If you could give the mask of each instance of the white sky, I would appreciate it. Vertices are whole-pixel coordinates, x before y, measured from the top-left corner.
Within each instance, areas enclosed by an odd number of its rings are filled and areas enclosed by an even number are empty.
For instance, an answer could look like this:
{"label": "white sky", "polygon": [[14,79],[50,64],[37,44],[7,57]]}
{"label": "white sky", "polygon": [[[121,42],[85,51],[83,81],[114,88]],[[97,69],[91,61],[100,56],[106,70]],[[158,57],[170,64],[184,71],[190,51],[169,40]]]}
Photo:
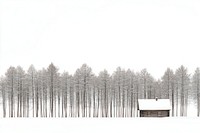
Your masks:
{"label": "white sky", "polygon": [[59,67],[61,71],[65,70],[72,73],[84,63],[87,63],[93,70],[97,74],[105,68],[111,73],[119,66],[123,68],[130,68],[136,71],[146,68],[156,78],[160,78],[168,66],[175,70],[182,64],[188,67],[190,73],[192,73],[196,67],[200,66],[200,54],[199,50],[200,40],[200,0],[0,0],[0,74],[4,74],[10,65],[16,66],[20,65],[26,69],[33,63],[37,69],[46,67],[52,62]]}

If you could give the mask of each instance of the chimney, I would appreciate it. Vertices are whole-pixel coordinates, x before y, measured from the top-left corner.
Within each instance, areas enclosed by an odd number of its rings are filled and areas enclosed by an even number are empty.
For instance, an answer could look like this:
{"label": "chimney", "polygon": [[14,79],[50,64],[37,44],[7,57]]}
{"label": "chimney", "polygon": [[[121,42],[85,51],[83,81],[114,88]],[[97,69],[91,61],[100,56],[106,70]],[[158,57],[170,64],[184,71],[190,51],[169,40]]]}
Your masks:
{"label": "chimney", "polygon": [[155,100],[158,101],[158,97],[156,97]]}

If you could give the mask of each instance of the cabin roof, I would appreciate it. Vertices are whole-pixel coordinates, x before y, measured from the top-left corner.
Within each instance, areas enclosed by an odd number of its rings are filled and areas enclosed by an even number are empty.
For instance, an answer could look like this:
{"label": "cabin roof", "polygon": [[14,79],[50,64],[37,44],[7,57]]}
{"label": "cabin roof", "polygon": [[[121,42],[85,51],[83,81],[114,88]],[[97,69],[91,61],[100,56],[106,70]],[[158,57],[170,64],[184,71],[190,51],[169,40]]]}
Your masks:
{"label": "cabin roof", "polygon": [[139,99],[138,102],[138,110],[169,110],[171,109],[170,104],[170,100],[168,99],[156,99],[158,100],[154,99]]}

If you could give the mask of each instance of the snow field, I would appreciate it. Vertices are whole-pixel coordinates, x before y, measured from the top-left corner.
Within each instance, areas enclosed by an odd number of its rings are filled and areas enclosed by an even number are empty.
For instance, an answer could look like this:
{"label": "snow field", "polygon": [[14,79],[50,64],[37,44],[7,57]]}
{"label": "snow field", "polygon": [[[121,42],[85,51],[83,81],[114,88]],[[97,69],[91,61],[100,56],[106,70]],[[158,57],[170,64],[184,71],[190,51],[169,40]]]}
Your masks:
{"label": "snow field", "polygon": [[174,118],[170,117],[171,118],[13,118],[15,119],[9,118],[0,118],[0,133],[200,133],[200,118],[192,117],[178,117]]}

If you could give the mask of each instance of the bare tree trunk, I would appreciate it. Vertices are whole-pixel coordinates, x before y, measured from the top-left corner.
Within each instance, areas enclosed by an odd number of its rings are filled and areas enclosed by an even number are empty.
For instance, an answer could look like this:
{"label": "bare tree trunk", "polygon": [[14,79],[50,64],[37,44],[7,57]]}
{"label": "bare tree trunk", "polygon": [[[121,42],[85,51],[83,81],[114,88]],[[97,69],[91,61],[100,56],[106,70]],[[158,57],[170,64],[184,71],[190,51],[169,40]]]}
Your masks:
{"label": "bare tree trunk", "polygon": [[70,110],[71,108],[70,113],[71,115],[69,116],[73,117],[73,111],[74,113],[73,108],[74,101],[73,103],[74,99],[74,91],[72,85],[71,87],[71,82],[70,84],[70,108],[71,106]]}
{"label": "bare tree trunk", "polygon": [[44,101],[43,96],[42,92],[43,94],[43,88],[41,84],[40,86],[39,95],[40,99],[39,97],[40,105],[40,116],[43,117],[44,117],[43,112],[43,99]]}
{"label": "bare tree trunk", "polygon": [[138,95],[139,91],[139,84],[137,82],[136,91],[136,103],[137,101],[136,106],[136,115],[138,118],[138,97],[139,93]]}
{"label": "bare tree trunk", "polygon": [[19,84],[19,80],[18,78],[17,85],[17,117],[20,117],[20,91]]}
{"label": "bare tree trunk", "polygon": [[3,116],[5,119],[6,115],[6,97],[5,88],[3,86],[2,90],[2,94],[3,106]]}
{"label": "bare tree trunk", "polygon": [[77,89],[76,99],[77,105],[77,107],[76,108],[78,117],[80,117],[80,105],[79,101],[81,100],[79,100],[80,98],[79,94],[80,96],[79,91],[79,89]]}
{"label": "bare tree trunk", "polygon": [[187,112],[188,100],[188,90],[186,90],[185,94],[184,98],[185,96],[184,101],[184,116],[187,116]]}
{"label": "bare tree trunk", "polygon": [[200,112],[200,100],[199,91],[198,89],[197,96],[197,115],[199,118]]}
{"label": "bare tree trunk", "polygon": [[95,116],[99,117],[99,113],[100,103],[100,94],[99,96],[100,92],[100,89],[98,87],[98,92],[97,90],[98,94],[97,98],[98,96],[97,101],[97,115]]}
{"label": "bare tree trunk", "polygon": [[15,104],[14,99],[14,83],[13,78],[15,77],[12,77],[11,81],[12,79],[11,92],[11,115],[9,116],[14,117],[14,108],[15,110],[14,106],[14,102]]}
{"label": "bare tree trunk", "polygon": [[133,117],[133,92],[131,90],[131,108],[130,106],[131,112],[131,117]]}
{"label": "bare tree trunk", "polygon": [[2,95],[3,109],[3,116],[5,119],[6,115],[6,94],[5,87],[5,83],[4,82],[6,81],[1,81]]}
{"label": "bare tree trunk", "polygon": [[176,95],[176,116],[178,116],[178,98],[179,100],[178,95],[178,86],[177,84]]}
{"label": "bare tree trunk", "polygon": [[172,97],[172,116],[174,116],[174,83],[172,83],[172,95],[171,93]]}
{"label": "bare tree trunk", "polygon": [[35,99],[35,109],[36,117],[38,117],[39,111],[39,99],[38,94],[39,96],[38,92],[39,90],[38,86],[38,82],[37,80],[36,86]]}
{"label": "bare tree trunk", "polygon": [[88,102],[89,105],[89,109],[88,107],[89,111],[89,117],[91,117],[91,113],[92,101],[92,91],[90,86],[89,90],[90,88],[88,98],[89,100],[89,104]]}
{"label": "bare tree trunk", "polygon": [[34,85],[34,80],[33,73],[32,71],[31,77],[31,81],[32,95],[32,106],[33,114],[32,114],[34,118],[35,114],[34,116],[35,113],[34,110],[35,112],[35,98],[34,100],[35,96],[35,92]]}
{"label": "bare tree trunk", "polygon": [[184,83],[183,74],[180,76],[182,76],[181,79],[181,101],[180,112],[180,116],[184,116],[184,105],[185,107],[184,102],[185,98],[184,97]]}
{"label": "bare tree trunk", "polygon": [[147,91],[146,82],[146,78],[144,78],[144,99],[148,98],[147,97]]}
{"label": "bare tree trunk", "polygon": [[60,117],[60,89],[58,89],[58,94],[57,92],[58,97],[57,95],[58,99],[58,117]]}
{"label": "bare tree trunk", "polygon": [[27,109],[28,105],[27,100],[27,92],[26,91],[22,93],[24,93],[23,100],[24,98],[23,103],[23,117],[27,117],[27,112],[28,114]]}
{"label": "bare tree trunk", "polygon": [[200,112],[199,113],[200,109],[200,103],[199,96],[200,98],[199,93],[200,95],[199,88],[199,81],[200,83],[199,78],[199,72],[197,75],[197,115],[199,118]]}
{"label": "bare tree trunk", "polygon": [[54,83],[53,73],[51,70],[50,74],[51,72],[50,79],[51,77],[50,86],[50,117],[54,117],[53,116],[54,111],[53,113],[54,108],[53,105],[54,105],[53,101],[54,102],[53,100],[54,94],[53,90],[54,92],[53,85],[54,87],[53,81]]}
{"label": "bare tree trunk", "polygon": [[[113,99],[111,97],[110,106],[110,115],[108,116],[113,117]],[[111,94],[112,96],[112,93]]]}

